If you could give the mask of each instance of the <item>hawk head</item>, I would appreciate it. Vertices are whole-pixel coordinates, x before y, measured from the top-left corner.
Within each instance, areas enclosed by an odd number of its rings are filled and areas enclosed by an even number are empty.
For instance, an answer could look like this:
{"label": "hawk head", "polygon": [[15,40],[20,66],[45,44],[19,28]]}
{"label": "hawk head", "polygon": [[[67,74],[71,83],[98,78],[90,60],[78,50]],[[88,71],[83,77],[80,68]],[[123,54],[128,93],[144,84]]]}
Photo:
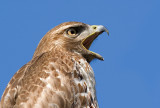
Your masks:
{"label": "hawk head", "polygon": [[55,27],[48,32],[41,40],[35,52],[33,57],[39,56],[39,55],[43,53],[51,50],[56,47],[65,49],[66,50],[74,53],[78,53],[81,54],[89,63],[92,59],[96,58],[102,60],[103,60],[103,57],[100,55],[89,50],[90,47],[92,43],[101,33],[106,32],[109,36],[109,33],[107,29],[104,26],[100,25],[90,25],[79,22],[65,22]]}

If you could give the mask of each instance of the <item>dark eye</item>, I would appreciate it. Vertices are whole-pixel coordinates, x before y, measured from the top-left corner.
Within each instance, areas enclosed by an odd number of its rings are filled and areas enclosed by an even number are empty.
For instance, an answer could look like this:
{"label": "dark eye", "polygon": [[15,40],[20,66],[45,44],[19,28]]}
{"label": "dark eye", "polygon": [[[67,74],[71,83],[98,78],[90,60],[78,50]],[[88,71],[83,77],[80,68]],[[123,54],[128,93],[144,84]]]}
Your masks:
{"label": "dark eye", "polygon": [[77,34],[78,34],[76,29],[72,28],[70,28],[67,32],[68,35],[71,36],[77,36]]}

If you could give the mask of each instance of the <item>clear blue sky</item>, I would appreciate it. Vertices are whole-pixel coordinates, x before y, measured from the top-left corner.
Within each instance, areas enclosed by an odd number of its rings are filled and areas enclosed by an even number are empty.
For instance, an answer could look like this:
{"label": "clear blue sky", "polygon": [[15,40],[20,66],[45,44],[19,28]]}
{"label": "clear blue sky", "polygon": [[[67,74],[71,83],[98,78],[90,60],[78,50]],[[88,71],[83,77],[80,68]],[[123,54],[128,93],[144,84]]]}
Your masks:
{"label": "clear blue sky", "polygon": [[10,79],[19,68],[30,60],[38,43],[48,30],[63,22],[70,21],[78,21],[90,24],[99,24],[104,25],[110,30],[110,35],[108,38],[106,33],[102,34],[93,44],[90,49],[100,54],[104,57],[105,61],[94,60],[91,64],[95,72],[96,82],[97,96],[100,108],[160,108],[160,0],[22,0],[1,0],[0,3],[0,70],[0,97]]}

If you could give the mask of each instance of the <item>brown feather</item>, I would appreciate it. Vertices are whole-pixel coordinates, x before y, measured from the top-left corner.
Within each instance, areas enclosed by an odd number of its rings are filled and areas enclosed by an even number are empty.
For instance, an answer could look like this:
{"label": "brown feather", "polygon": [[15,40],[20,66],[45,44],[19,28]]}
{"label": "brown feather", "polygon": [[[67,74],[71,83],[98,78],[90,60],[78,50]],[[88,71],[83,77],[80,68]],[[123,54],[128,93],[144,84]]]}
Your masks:
{"label": "brown feather", "polygon": [[[56,27],[51,30],[43,37],[38,46],[35,52],[31,61],[25,65],[13,76],[3,94],[0,105],[1,105],[1,108],[80,108],[85,107],[94,108],[98,108],[95,92],[95,85],[94,74],[91,67],[87,61],[83,56],[83,54],[79,53],[82,49],[78,46],[80,43],[67,38],[67,37],[63,36],[66,29],[73,26],[89,26],[83,23],[75,22],[68,22],[60,25]],[[73,49],[77,49],[79,51],[74,53]],[[59,42],[58,45],[54,43]]]}

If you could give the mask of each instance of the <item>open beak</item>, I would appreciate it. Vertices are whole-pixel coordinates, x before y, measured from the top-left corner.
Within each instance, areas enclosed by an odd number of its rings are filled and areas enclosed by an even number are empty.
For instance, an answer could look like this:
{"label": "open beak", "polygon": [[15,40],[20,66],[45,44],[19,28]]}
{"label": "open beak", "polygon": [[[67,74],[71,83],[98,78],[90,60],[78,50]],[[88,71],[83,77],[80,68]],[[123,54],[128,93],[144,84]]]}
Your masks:
{"label": "open beak", "polygon": [[98,54],[91,51],[89,51],[89,49],[92,43],[101,33],[106,32],[107,32],[108,36],[109,34],[109,32],[104,26],[100,25],[94,25],[90,26],[91,28],[92,30],[93,28],[93,32],[82,41],[82,46],[93,55],[96,57],[94,58],[97,58],[101,60],[104,60],[102,56]]}

